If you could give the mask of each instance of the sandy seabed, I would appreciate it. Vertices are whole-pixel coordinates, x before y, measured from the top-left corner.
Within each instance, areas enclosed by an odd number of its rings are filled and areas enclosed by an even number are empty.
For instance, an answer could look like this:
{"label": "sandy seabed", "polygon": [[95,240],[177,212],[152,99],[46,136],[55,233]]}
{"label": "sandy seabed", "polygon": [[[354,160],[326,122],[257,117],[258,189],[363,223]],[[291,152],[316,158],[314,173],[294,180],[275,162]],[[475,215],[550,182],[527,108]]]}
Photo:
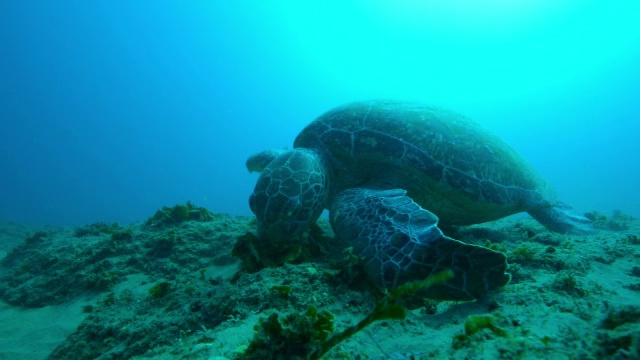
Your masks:
{"label": "sandy seabed", "polygon": [[[255,325],[275,312],[283,319],[294,314],[304,314],[310,305],[332,314],[335,334],[367,317],[384,295],[361,276],[345,251],[348,246],[335,240],[325,219],[318,222],[323,231],[320,255],[297,263],[268,268],[253,273],[239,272],[241,262],[230,254],[237,238],[254,228],[252,218],[215,214],[188,204],[191,216],[176,222],[172,208],[163,208],[145,222],[126,226],[98,223],[76,228],[36,228],[0,222],[0,359],[230,359],[242,357],[256,334]],[[414,299],[405,320],[378,320],[327,352],[325,359],[640,359],[640,221],[619,212],[609,216],[591,212],[599,230],[589,235],[562,235],[549,232],[525,215],[459,229],[451,236],[507,253],[513,278],[509,285],[476,302],[455,302]],[[270,355],[275,359],[288,357],[274,350]]]}

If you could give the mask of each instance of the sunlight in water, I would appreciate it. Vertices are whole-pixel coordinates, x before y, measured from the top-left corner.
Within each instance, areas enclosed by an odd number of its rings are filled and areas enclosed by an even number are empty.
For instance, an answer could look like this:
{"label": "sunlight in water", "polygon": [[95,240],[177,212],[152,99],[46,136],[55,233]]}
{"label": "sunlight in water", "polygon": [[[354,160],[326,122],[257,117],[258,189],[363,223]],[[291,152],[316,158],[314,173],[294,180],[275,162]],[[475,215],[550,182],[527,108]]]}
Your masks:
{"label": "sunlight in water", "polygon": [[551,97],[578,92],[593,85],[583,80],[595,72],[605,73],[620,66],[629,52],[638,43],[640,2],[623,1],[613,4],[597,1],[555,0],[489,0],[485,1],[465,0],[431,1],[423,0],[324,2],[287,3],[270,9],[286,42],[280,45],[300,60],[291,67],[299,67],[322,82],[371,97],[398,96],[393,89],[402,89],[403,98],[410,97],[449,100],[475,98],[478,102],[493,101],[511,102],[542,95]]}

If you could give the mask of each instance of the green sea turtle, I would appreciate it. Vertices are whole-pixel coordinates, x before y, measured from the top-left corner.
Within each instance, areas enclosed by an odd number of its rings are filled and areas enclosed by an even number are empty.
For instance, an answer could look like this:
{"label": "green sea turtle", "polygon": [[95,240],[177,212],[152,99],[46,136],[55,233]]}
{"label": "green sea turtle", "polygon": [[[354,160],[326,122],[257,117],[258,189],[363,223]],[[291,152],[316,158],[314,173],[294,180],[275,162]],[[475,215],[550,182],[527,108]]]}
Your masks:
{"label": "green sea turtle", "polygon": [[446,229],[452,226],[482,223],[525,211],[549,229],[562,233],[589,231],[590,225],[586,218],[574,214],[550,196],[546,184],[525,160],[509,146],[468,119],[454,112],[415,103],[388,101],[355,102],[330,110],[311,123],[296,137],[293,150],[268,150],[248,158],[248,170],[262,172],[248,203],[257,220],[257,242],[271,249],[296,241],[318,218],[324,209],[329,210],[331,224],[336,236],[352,245],[355,252],[364,258],[364,268],[371,281],[382,287],[391,288],[407,281],[422,279],[445,269],[453,270],[454,276],[451,280],[428,289],[424,296],[438,299],[467,300],[478,298],[488,291],[505,285],[510,281],[505,254],[484,247],[467,244],[445,236],[438,226]]}

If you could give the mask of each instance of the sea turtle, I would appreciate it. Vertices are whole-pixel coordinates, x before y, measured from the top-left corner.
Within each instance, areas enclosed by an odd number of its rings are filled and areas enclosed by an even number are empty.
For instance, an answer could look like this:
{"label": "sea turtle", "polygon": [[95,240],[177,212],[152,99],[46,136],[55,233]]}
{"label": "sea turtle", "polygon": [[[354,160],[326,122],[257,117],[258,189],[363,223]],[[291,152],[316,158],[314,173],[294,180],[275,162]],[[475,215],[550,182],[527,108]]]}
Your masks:
{"label": "sea turtle", "polygon": [[330,110],[308,125],[297,137],[292,150],[266,150],[247,159],[248,170],[262,172],[248,202],[257,220],[257,242],[272,249],[288,242],[295,242],[319,217],[324,209],[329,209],[330,222],[336,236],[352,245],[355,253],[363,257],[365,270],[371,281],[381,287],[392,288],[407,281],[421,279],[445,269],[453,270],[454,277],[445,283],[430,288],[423,296],[439,299],[468,300],[478,298],[488,291],[505,285],[510,281],[505,254],[487,248],[464,243],[444,235],[438,226],[447,229],[452,226],[482,223],[525,211],[549,229],[562,233],[589,231],[589,220],[573,213],[550,196],[546,184],[527,162],[508,145],[470,120],[454,112],[421,104],[393,101],[369,101],[352,103]]}

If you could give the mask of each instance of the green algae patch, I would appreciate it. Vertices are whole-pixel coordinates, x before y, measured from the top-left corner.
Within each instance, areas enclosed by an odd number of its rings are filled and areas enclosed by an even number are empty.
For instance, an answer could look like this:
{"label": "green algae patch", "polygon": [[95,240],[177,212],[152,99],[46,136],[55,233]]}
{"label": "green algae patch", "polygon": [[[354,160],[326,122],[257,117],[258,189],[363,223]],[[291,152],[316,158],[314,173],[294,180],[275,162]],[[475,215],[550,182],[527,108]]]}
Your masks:
{"label": "green algae patch", "polygon": [[237,359],[319,359],[331,349],[376,321],[383,320],[404,320],[407,315],[407,309],[400,301],[402,297],[413,294],[419,290],[443,283],[454,276],[450,271],[444,271],[425,280],[409,282],[395,288],[375,305],[374,309],[364,318],[355,325],[349,327],[338,333],[334,333],[335,316],[326,310],[319,311],[313,304],[309,306],[304,314],[290,314],[282,318],[276,312],[266,318],[262,318],[254,328],[255,332],[254,337],[245,351],[238,355]]}
{"label": "green algae patch", "polygon": [[269,289],[274,293],[279,294],[286,297],[287,296],[288,296],[292,293],[293,289],[291,286],[283,285],[275,285],[277,286],[273,286]]}
{"label": "green algae patch", "polygon": [[151,297],[155,299],[158,299],[163,297],[167,295],[169,292],[171,288],[171,284],[169,282],[163,281],[149,288],[148,292]]}
{"label": "green algae patch", "polygon": [[507,337],[507,331],[500,327],[495,324],[495,317],[488,315],[470,315],[466,322],[464,326],[466,335],[471,336],[475,334],[484,329],[488,329],[496,335],[502,337]]}
{"label": "green algae patch", "polygon": [[213,220],[213,215],[206,208],[197,206],[188,201],[184,204],[179,204],[172,207],[164,207],[156,211],[154,215],[146,220],[145,226],[161,227],[178,225],[184,222],[191,221],[207,222]]}
{"label": "green algae patch", "polygon": [[470,345],[473,337],[477,334],[486,329],[487,329],[494,335],[500,337],[508,337],[508,331],[496,324],[497,318],[491,315],[470,315],[464,323],[464,333],[455,335],[452,344],[453,348],[457,350]]}

